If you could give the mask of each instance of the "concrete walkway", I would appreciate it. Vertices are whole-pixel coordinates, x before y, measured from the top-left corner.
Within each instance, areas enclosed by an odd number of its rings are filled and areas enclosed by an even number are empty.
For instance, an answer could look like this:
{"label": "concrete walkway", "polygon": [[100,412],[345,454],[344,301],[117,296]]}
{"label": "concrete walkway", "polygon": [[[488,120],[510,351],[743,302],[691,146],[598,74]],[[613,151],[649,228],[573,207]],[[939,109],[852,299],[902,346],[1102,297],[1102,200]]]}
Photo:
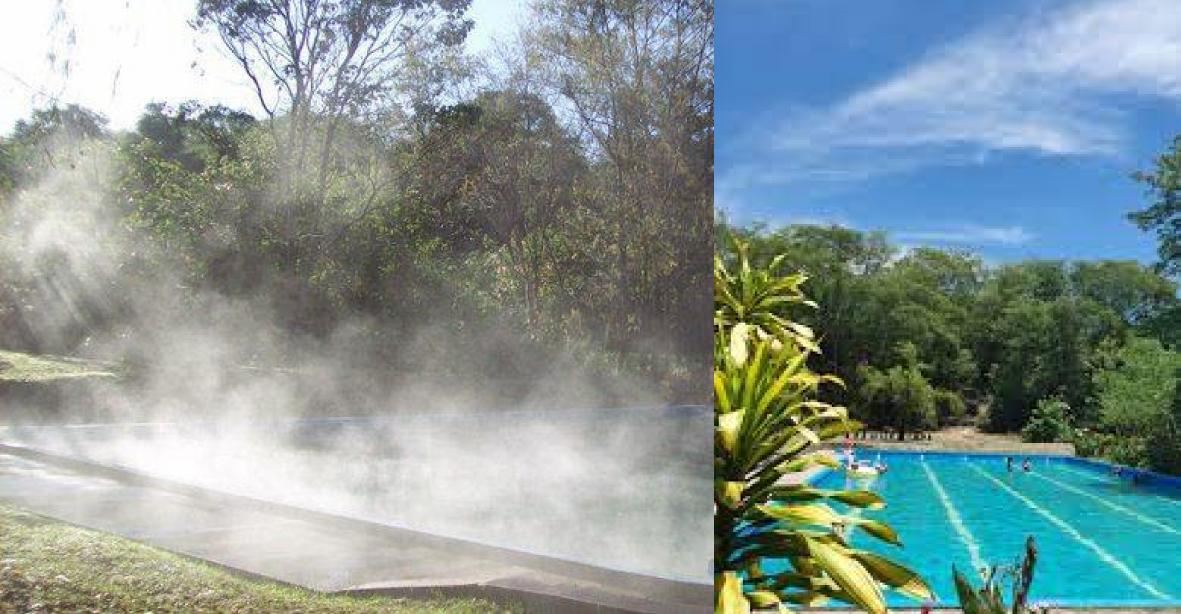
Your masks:
{"label": "concrete walkway", "polygon": [[355,520],[185,486],[117,469],[59,457],[24,448],[0,445],[0,499],[29,511],[88,528],[105,531],[231,568],[240,572],[324,591],[373,592],[410,596],[439,594],[477,596],[523,603],[528,611],[565,612],[704,612],[711,609],[712,587],[626,573]]}

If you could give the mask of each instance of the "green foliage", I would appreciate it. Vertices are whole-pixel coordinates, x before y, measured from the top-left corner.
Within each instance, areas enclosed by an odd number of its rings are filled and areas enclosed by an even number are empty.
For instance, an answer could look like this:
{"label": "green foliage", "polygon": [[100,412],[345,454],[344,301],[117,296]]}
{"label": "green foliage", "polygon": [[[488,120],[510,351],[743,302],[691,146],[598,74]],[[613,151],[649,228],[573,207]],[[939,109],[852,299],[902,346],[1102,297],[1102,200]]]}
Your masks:
{"label": "green foliage", "polygon": [[0,596],[3,612],[298,612],[322,614],[484,614],[525,611],[519,604],[499,604],[485,599],[435,597],[419,599],[329,594],[236,573],[223,567],[107,533],[66,524],[0,504],[0,552],[4,552],[4,563],[0,570]]}
{"label": "green foliage", "polygon": [[1039,400],[1029,420],[1021,432],[1023,441],[1034,443],[1051,443],[1068,440],[1072,432],[1070,425],[1069,406],[1064,402],[1055,398]]}
{"label": "green foliage", "polygon": [[[715,332],[714,357],[715,439],[715,597],[717,613],[749,612],[751,607],[777,607],[784,612],[788,603],[819,605],[835,597],[877,614],[886,612],[881,584],[917,598],[930,598],[930,590],[916,574],[876,554],[852,548],[838,527],[857,527],[876,538],[899,545],[899,537],[887,526],[875,520],[836,512],[823,502],[829,498],[856,507],[876,509],[885,503],[871,491],[827,491],[804,484],[780,482],[785,475],[835,463],[832,456],[813,447],[858,427],[847,419],[845,409],[815,400],[821,384],[839,379],[811,372],[806,362],[816,349],[813,330],[792,321],[789,310],[808,304],[801,291],[805,275],[777,275],[778,258],[764,268],[751,264],[745,244],[739,244],[728,269],[719,255],[715,262]],[[762,559],[789,559],[793,570],[776,574],[763,573]]]}
{"label": "green foliage", "polygon": [[1142,324],[1176,305],[1177,284],[1135,261],[1076,262],[1071,273],[1071,281],[1079,294],[1109,309],[1131,325]]}
{"label": "green foliage", "polygon": [[1170,416],[1165,419],[1154,433],[1147,438],[1144,447],[1145,464],[1153,470],[1174,475],[1181,476],[1181,422],[1176,416]]}
{"label": "green foliage", "polygon": [[[37,187],[46,170],[71,168],[76,161],[46,143],[98,142],[110,167],[86,185],[103,219],[119,232],[95,232],[120,250],[109,276],[65,279],[41,271],[19,276],[6,248],[0,254],[0,345],[72,355],[86,339],[123,335],[120,318],[135,318],[143,287],[172,290],[180,304],[226,299],[265,312],[292,344],[313,347],[343,330],[355,331],[357,362],[389,369],[415,335],[427,329],[438,344],[495,338],[482,372],[455,366],[466,375],[526,379],[558,353],[574,356],[582,366],[663,380],[685,392],[675,398],[699,403],[706,393],[703,380],[687,375],[685,365],[700,362],[709,311],[713,177],[712,108],[712,4],[616,3],[600,7],[564,0],[532,4],[529,30],[509,56],[516,65],[496,80],[471,76],[459,53],[470,26],[467,0],[416,2],[296,3],[302,13],[282,10],[286,4],[205,0],[196,4],[196,26],[212,29],[266,98],[263,118],[216,106],[149,104],[133,130],[111,136],[99,116],[74,106],[37,111],[0,145],[0,222],[12,228],[12,202]],[[57,326],[46,307],[55,288],[102,287],[102,300],[69,302],[77,313],[61,315],[70,334],[51,339],[43,331]],[[520,366],[502,356],[524,357]]]}
{"label": "green foliage", "polygon": [[1075,430],[1073,441],[1076,454],[1080,456],[1102,458],[1115,463],[1132,467],[1149,468],[1149,451],[1147,438],[1142,436],[1122,435],[1084,430]]}
{"label": "green foliage", "polygon": [[1146,436],[1159,426],[1168,413],[1174,396],[1175,382],[1174,375],[1181,366],[1181,354],[1166,349],[1155,339],[1132,337],[1127,344],[1115,349],[1105,361],[1104,367],[1095,373],[1094,378],[1100,416],[1100,425],[1104,430],[1123,435]]}
{"label": "green foliage", "polygon": [[[1038,400],[1057,396],[1068,404],[1073,425],[1098,427],[1099,413],[1096,374],[1105,367],[1110,348],[1122,346],[1132,334],[1174,343],[1181,306],[1176,295],[1176,284],[1149,268],[1130,261],[1063,262],[1034,260],[986,268],[978,256],[960,251],[920,248],[900,256],[884,235],[836,227],[796,226],[769,229],[756,225],[738,229],[720,221],[716,240],[735,235],[750,243],[752,260],[766,264],[776,254],[784,254],[783,265],[813,274],[809,294],[826,309],[799,314],[799,322],[825,332],[817,365],[853,384],[850,390],[821,390],[821,399],[849,406],[854,415],[885,424],[866,403],[865,381],[884,382],[891,369],[908,365],[897,349],[907,342],[913,346],[921,376],[936,392],[939,420],[944,423],[961,403],[968,414],[989,407],[985,427],[998,431],[1017,431],[1024,427]],[[903,373],[895,371],[894,382],[901,382]],[[912,373],[913,388],[921,388]],[[960,402],[949,401],[953,393]]]}
{"label": "green foliage", "polygon": [[[1025,552],[1022,559],[1013,565],[993,565],[982,571],[982,585],[978,588],[974,588],[966,577],[953,566],[953,578],[963,614],[1024,614],[1032,611],[1028,602],[1028,596],[1033,581],[1037,558],[1037,551],[1033,536],[1029,536],[1026,541]],[[1005,584],[1012,585],[1012,607],[1006,607],[1003,591]]]}
{"label": "green foliage", "polygon": [[1181,432],[1178,428],[1178,375],[1181,371],[1181,354],[1165,348],[1155,339],[1132,337],[1126,345],[1110,349],[1105,353],[1095,377],[1102,432],[1075,434],[1076,453],[1087,456],[1098,456],[1121,464],[1181,475]]}
{"label": "green foliage", "polygon": [[1039,399],[1057,396],[1068,403],[1076,423],[1089,423],[1093,418],[1091,379],[1093,356],[1100,343],[1118,334],[1121,322],[1112,312],[1085,298],[1062,296],[1046,302],[1023,296],[1002,307],[989,333],[992,338],[984,342],[992,353],[995,369],[992,381],[995,398],[990,425],[993,430],[1008,431],[1019,429],[1028,421],[1029,413]]}
{"label": "green foliage", "polygon": [[1154,470],[1181,476],[1181,368],[1173,376],[1175,390],[1171,408],[1148,437],[1146,444],[1146,453],[1148,464]]}
{"label": "green foliage", "polygon": [[55,380],[75,378],[118,378],[118,371],[114,365],[63,357],[49,356],[37,356],[16,352],[0,350],[0,382],[8,381],[21,382],[45,382]]}
{"label": "green foliage", "polygon": [[1177,136],[1168,150],[1158,156],[1150,170],[1135,173],[1132,177],[1143,184],[1148,196],[1152,201],[1147,207],[1133,212],[1128,216],[1140,229],[1155,233],[1159,244],[1158,250],[1159,266],[1165,273],[1174,274],[1181,273],[1181,136]]}
{"label": "green foliage", "polygon": [[938,424],[937,401],[938,396],[935,389],[925,379],[915,358],[913,345],[904,345],[902,349],[904,364],[891,367],[883,372],[868,366],[859,370],[858,413],[871,426],[877,428],[890,427],[903,438],[906,432],[935,428]]}
{"label": "green foliage", "polygon": [[956,392],[940,389],[934,391],[934,400],[937,419],[939,426],[945,426],[960,423],[966,415],[966,407],[962,398]]}

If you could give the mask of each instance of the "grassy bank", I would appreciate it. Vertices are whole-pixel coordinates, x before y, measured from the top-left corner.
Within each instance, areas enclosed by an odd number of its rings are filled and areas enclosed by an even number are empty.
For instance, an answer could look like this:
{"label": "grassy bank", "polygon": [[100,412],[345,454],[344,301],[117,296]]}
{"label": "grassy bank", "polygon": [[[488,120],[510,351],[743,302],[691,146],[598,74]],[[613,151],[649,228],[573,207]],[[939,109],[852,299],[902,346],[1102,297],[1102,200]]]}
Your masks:
{"label": "grassy bank", "polygon": [[0,613],[33,612],[182,612],[431,613],[438,612],[458,614],[505,611],[503,607],[484,601],[469,599],[448,599],[418,601],[373,597],[361,598],[321,594],[270,582],[247,579],[220,568],[122,538],[63,524],[0,504]]}
{"label": "grassy bank", "polygon": [[63,379],[95,377],[106,378],[117,378],[117,372],[113,365],[73,358],[50,356],[41,356],[5,350],[0,350],[0,381],[21,382],[44,382]]}

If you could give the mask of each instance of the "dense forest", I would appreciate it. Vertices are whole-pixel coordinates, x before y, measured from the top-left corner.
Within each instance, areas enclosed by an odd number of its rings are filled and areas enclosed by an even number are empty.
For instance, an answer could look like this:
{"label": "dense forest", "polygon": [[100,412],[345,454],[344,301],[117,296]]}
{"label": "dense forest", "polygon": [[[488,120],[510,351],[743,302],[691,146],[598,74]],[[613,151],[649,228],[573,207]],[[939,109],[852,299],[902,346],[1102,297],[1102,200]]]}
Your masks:
{"label": "dense forest", "polygon": [[871,428],[904,433],[955,424],[972,424],[997,432],[1021,431],[1029,441],[1073,441],[1081,454],[1102,455],[1123,462],[1181,473],[1176,425],[1181,413],[1181,392],[1175,383],[1181,372],[1181,304],[1176,283],[1167,276],[1171,261],[1152,267],[1132,261],[1022,261],[990,266],[971,251],[922,247],[905,250],[889,242],[887,235],[834,226],[735,227],[719,221],[716,249],[729,254],[735,239],[749,243],[752,260],[764,265],[782,253],[784,271],[801,270],[809,276],[804,289],[817,308],[797,307],[791,316],[816,330],[822,341],[816,371],[839,374],[847,386],[829,388],[827,400],[847,405],[852,415]]}
{"label": "dense forest", "polygon": [[244,325],[228,329],[238,342],[225,360],[270,368],[297,363],[300,349],[344,347],[350,366],[371,367],[378,380],[408,367],[429,368],[472,379],[525,380],[557,359],[600,373],[627,371],[660,382],[667,399],[702,401],[708,351],[713,168],[713,35],[712,2],[589,3],[549,0],[532,4],[525,28],[492,59],[465,56],[462,43],[472,26],[466,0],[407,3],[237,2],[201,0],[192,25],[214,33],[254,85],[263,115],[198,102],[148,105],[133,130],[109,130],[102,115],[74,105],[50,105],[18,123],[0,145],[0,348],[109,358],[149,366],[179,324],[202,319],[221,326],[243,308],[265,315],[265,326]]}

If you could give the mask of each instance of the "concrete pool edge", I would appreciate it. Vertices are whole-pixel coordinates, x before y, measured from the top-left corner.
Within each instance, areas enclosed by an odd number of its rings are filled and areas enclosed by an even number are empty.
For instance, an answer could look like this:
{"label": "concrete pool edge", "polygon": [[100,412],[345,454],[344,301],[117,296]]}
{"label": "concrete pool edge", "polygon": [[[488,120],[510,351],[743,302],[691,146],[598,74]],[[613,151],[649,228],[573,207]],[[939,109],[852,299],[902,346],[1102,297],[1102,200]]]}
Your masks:
{"label": "concrete pool edge", "polygon": [[[460,554],[497,562],[516,571],[491,577],[455,578],[444,576],[409,582],[396,579],[333,590],[312,586],[307,587],[326,592],[376,593],[410,597],[448,594],[507,599],[516,603],[533,604],[539,611],[654,612],[705,611],[712,602],[712,585],[637,574],[483,544],[219,491],[162,478],[122,467],[103,464],[17,445],[0,444],[0,453],[38,462],[89,476],[111,479],[118,482],[187,496],[198,500],[315,523],[331,528],[401,537]],[[287,580],[210,560],[214,564],[253,576],[260,576],[290,584]]]}

